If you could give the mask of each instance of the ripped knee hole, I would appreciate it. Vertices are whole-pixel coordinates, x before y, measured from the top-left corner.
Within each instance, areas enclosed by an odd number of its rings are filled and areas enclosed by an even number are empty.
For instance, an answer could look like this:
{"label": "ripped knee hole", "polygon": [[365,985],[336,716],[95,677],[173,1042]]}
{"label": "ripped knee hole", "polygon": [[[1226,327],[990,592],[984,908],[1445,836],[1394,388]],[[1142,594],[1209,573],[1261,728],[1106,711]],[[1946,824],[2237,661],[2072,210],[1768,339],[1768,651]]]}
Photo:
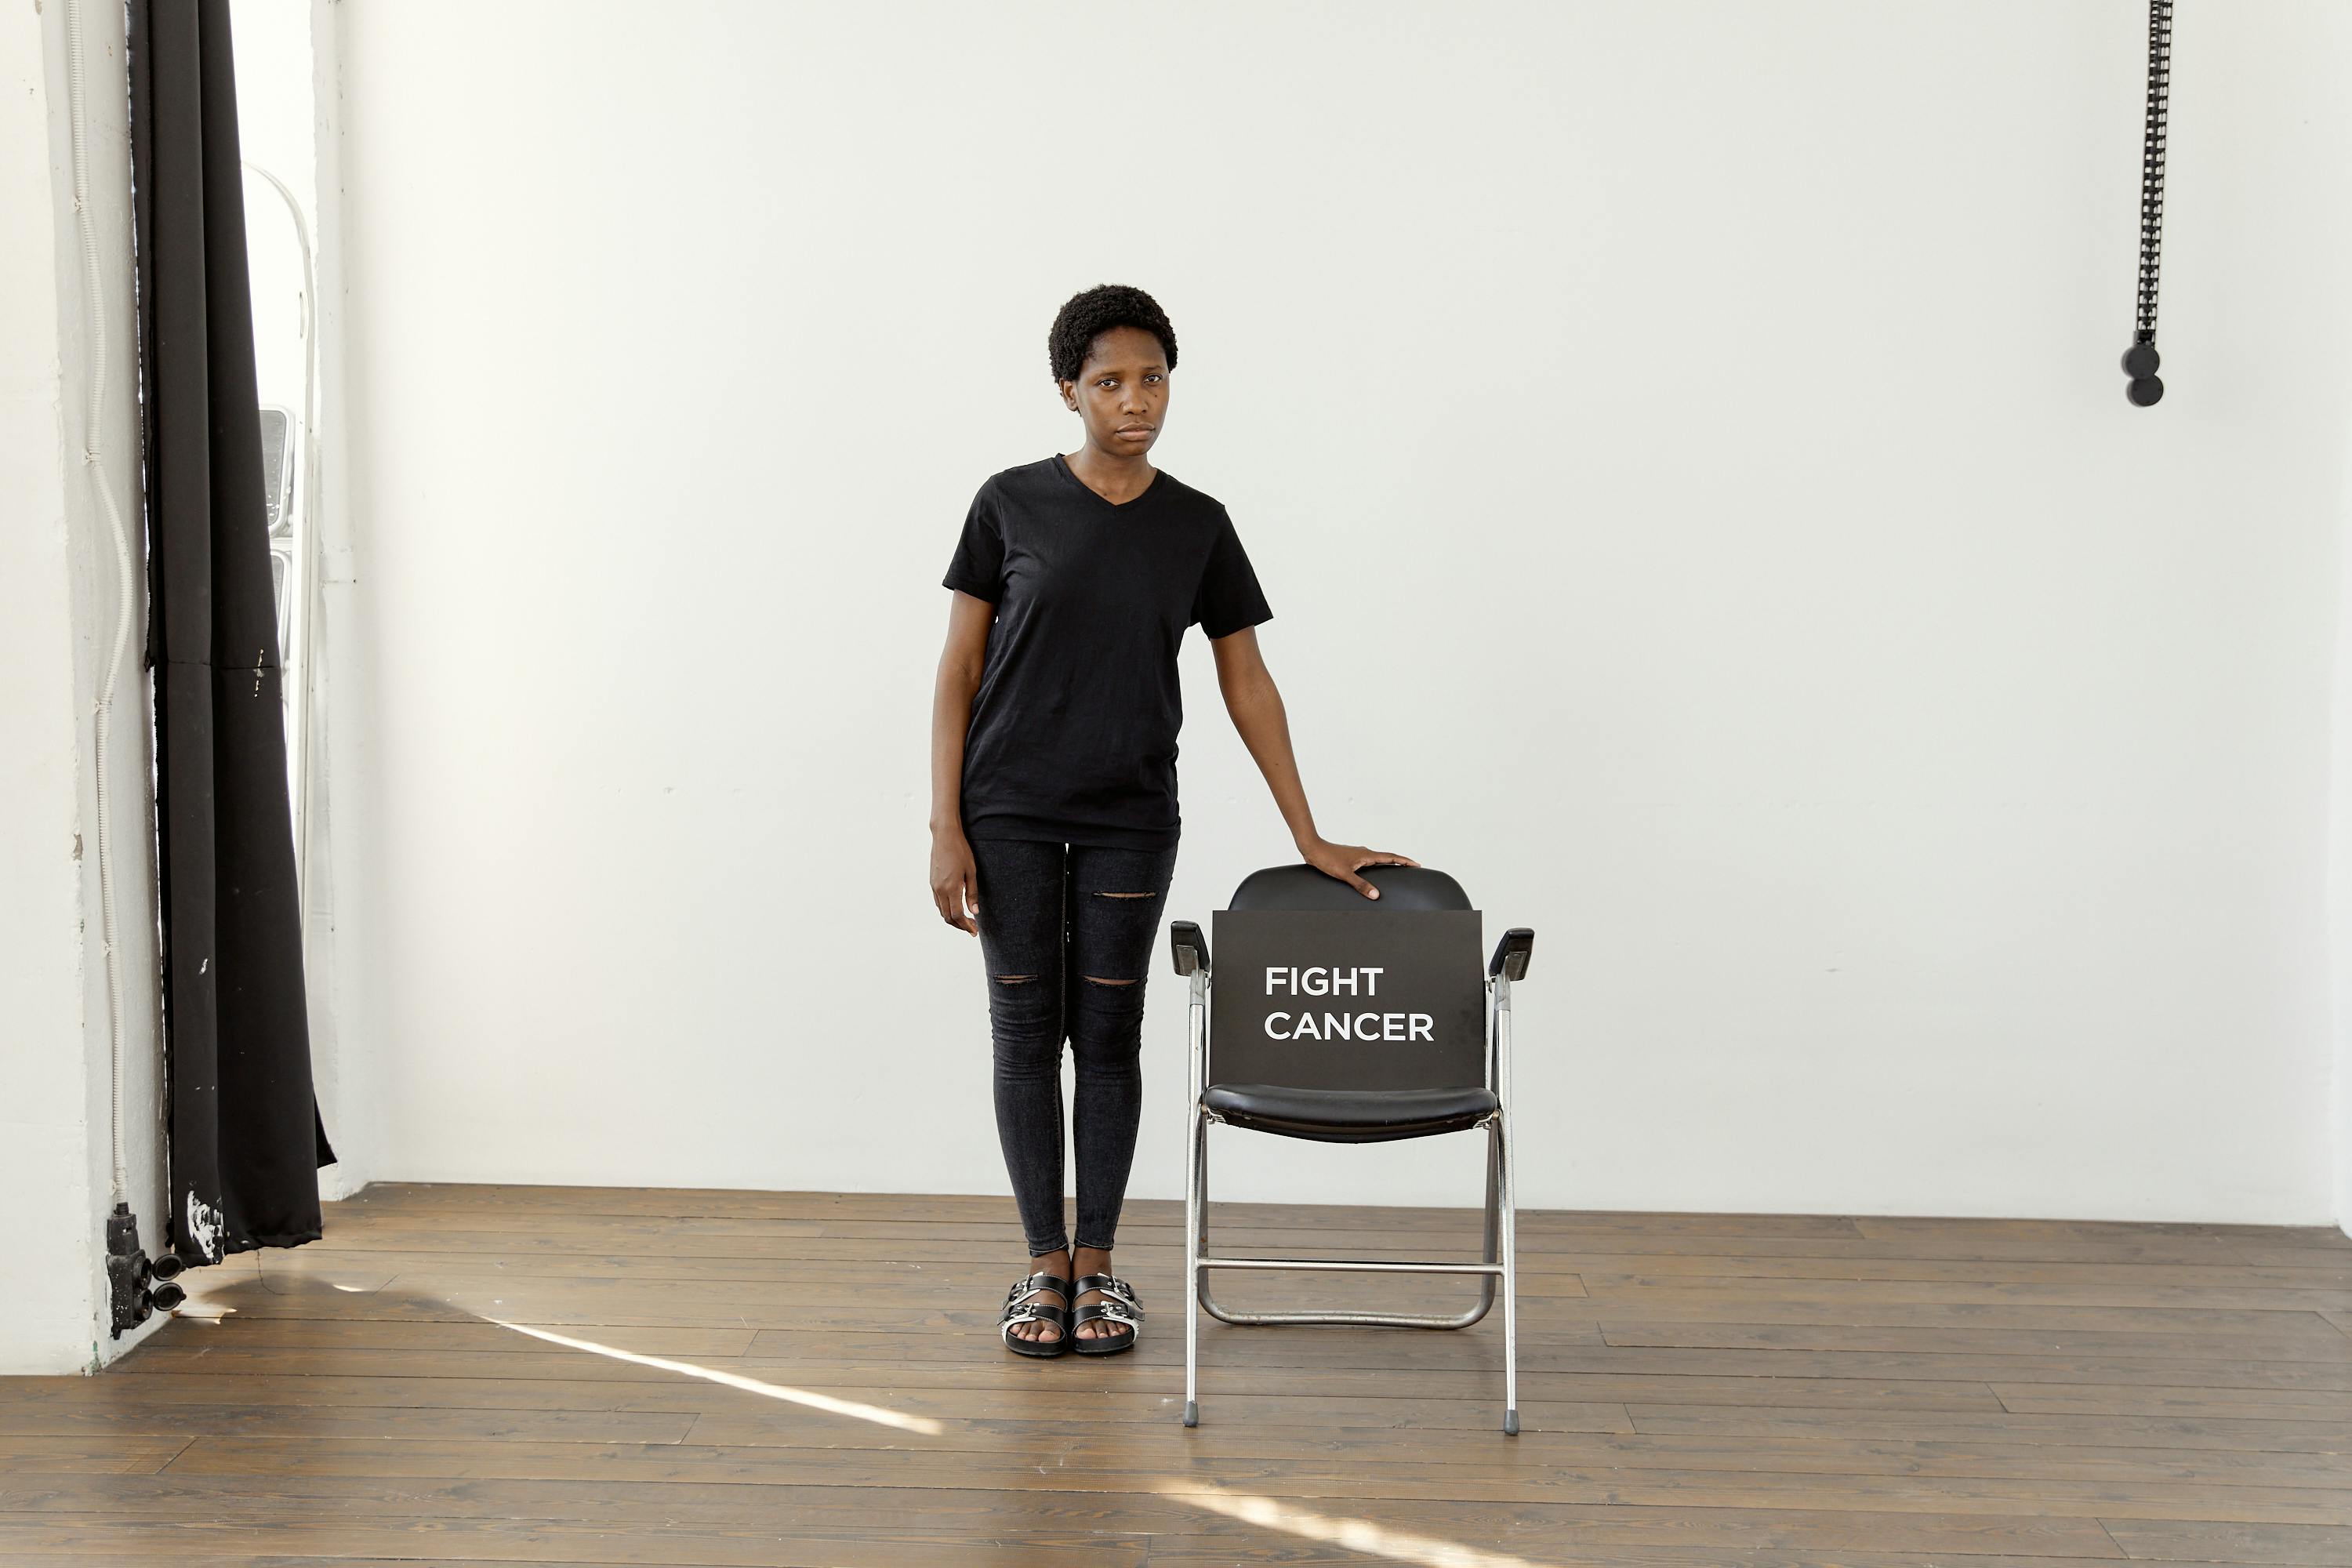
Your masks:
{"label": "ripped knee hole", "polygon": [[1006,984],[1019,984],[1033,981],[1037,977],[1028,974],[1010,974],[1008,975],[999,975],[995,977],[999,982]]}
{"label": "ripped knee hole", "polygon": [[1130,985],[1136,983],[1131,979],[1110,979],[1089,975],[1085,977],[1090,983],[1106,985]]}
{"label": "ripped knee hole", "polygon": [[1136,892],[1119,892],[1097,891],[1095,896],[1119,899],[1141,899],[1152,897],[1151,893],[1147,891]]}

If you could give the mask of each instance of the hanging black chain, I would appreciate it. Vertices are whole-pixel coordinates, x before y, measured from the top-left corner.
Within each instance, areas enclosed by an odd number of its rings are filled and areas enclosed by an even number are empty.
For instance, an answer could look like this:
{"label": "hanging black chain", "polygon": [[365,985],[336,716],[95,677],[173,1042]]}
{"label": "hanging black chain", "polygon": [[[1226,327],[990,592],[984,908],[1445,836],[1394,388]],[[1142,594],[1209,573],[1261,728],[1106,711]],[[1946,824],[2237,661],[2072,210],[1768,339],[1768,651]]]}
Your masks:
{"label": "hanging black chain", "polygon": [[2148,68],[2144,142],[2140,239],[2136,321],[2133,343],[2123,357],[2122,367],[2130,378],[2126,390],[2130,402],[2142,407],[2155,404],[2162,395],[2163,384],[2157,373],[2160,361],[2155,345],[2166,160],[2173,0],[2150,0]]}

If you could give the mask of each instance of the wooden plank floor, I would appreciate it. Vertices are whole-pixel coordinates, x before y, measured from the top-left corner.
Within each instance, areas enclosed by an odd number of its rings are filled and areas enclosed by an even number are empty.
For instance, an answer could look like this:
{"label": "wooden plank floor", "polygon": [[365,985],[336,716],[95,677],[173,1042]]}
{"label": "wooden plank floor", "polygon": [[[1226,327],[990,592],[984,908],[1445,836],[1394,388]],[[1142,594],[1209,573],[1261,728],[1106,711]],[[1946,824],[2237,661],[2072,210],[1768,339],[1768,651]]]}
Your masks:
{"label": "wooden plank floor", "polygon": [[[1745,1568],[2056,1568],[2095,1563],[2352,1565],[2352,1242],[2332,1229],[1543,1212],[1521,1215],[1520,1437],[1501,1435],[1500,1313],[1465,1332],[1203,1327],[1202,1425],[1181,1428],[1181,1205],[1130,1203],[1118,1262],[1152,1312],[1138,1351],[1108,1359],[1015,1360],[995,1343],[992,1319],[1021,1250],[1007,1199],[383,1184],[330,1209],[326,1241],[197,1271],[184,1315],[98,1377],[0,1380],[0,1563],[96,1563],[1065,1564],[1738,1564]],[[1334,1256],[1473,1256],[1471,1211],[1217,1205],[1217,1249]],[[1236,1304],[1458,1302],[1461,1281],[1223,1275]]]}

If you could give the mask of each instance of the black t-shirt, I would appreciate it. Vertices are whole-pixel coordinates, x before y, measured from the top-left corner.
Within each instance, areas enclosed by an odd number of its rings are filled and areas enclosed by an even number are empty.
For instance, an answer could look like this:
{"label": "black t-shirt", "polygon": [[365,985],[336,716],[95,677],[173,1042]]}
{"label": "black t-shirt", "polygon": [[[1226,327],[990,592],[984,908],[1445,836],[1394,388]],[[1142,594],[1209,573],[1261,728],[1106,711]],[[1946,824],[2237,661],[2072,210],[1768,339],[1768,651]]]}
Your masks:
{"label": "black t-shirt", "polygon": [[1268,620],[1272,615],[1224,507],[1161,469],[1138,497],[1115,505],[1085,485],[1058,455],[992,475],[975,496],[943,584],[996,605],[966,742],[961,800],[966,835],[1141,848],[1171,847],[1181,836],[1176,763],[1182,714],[1177,656],[1186,628],[1197,621],[1213,639]]}

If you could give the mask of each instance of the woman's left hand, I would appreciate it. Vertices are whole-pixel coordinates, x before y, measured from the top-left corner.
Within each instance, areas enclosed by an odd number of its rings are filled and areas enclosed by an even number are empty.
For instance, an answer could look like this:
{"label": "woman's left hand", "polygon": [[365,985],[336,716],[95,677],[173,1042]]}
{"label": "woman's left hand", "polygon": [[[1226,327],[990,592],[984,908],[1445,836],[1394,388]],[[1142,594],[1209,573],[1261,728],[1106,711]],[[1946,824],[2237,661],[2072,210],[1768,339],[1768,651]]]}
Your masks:
{"label": "woman's left hand", "polygon": [[1419,862],[1404,856],[1359,846],[1336,844],[1318,837],[1311,845],[1301,847],[1304,861],[1330,876],[1346,882],[1368,898],[1378,899],[1380,889],[1354,873],[1366,865],[1383,864],[1418,866]]}

